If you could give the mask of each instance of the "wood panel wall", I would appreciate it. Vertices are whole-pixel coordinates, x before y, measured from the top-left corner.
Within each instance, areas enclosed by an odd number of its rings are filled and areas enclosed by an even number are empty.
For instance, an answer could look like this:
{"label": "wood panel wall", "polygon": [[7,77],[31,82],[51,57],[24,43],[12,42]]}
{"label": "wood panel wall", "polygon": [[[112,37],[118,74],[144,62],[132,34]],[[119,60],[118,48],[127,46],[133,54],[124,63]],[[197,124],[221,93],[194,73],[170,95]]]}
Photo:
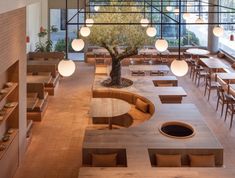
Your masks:
{"label": "wood panel wall", "polygon": [[5,12],[7,13],[0,14],[0,71],[0,75],[4,75],[3,73],[12,65],[19,60],[19,114],[20,112],[19,119],[19,143],[20,149],[19,151],[21,160],[25,152],[26,140],[26,8],[21,8],[13,11]]}

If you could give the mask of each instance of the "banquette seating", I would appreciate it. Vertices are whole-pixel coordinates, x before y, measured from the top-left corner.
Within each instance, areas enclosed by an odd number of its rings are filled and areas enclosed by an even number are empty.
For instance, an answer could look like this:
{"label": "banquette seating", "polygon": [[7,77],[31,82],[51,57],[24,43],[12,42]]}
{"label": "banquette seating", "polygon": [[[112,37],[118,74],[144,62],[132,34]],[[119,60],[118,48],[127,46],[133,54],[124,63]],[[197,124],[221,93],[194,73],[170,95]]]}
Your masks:
{"label": "banquette seating", "polygon": [[[112,90],[93,90],[93,97],[96,98],[114,98],[123,100],[127,102],[132,106],[130,111],[126,114],[120,117],[124,119],[120,119],[119,117],[115,118],[112,119],[113,124],[115,124],[124,127],[128,127],[136,125],[145,121],[151,118],[152,115],[154,114],[155,110],[154,104],[152,103],[147,99],[141,96],[128,92]],[[95,124],[99,123],[100,124],[107,124],[108,120],[96,118],[93,118],[93,123]]]}

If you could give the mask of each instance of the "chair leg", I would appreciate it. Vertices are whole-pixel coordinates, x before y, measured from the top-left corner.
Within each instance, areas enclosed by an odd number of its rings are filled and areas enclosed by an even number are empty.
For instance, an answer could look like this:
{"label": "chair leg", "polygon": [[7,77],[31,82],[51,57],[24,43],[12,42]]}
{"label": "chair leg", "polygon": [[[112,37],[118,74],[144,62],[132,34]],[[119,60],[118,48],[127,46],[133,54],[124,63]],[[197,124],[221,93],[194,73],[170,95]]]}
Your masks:
{"label": "chair leg", "polygon": [[206,96],[207,88],[207,84],[205,85],[204,96]]}
{"label": "chair leg", "polygon": [[199,87],[201,77],[199,75],[198,80],[197,87]]}
{"label": "chair leg", "polygon": [[221,113],[221,118],[223,115],[224,107],[224,103],[222,104]]}
{"label": "chair leg", "polygon": [[232,128],[233,120],[233,111],[231,115],[230,126],[230,130]]}
{"label": "chair leg", "polygon": [[219,96],[217,100],[216,111],[218,111],[219,103]]}
{"label": "chair leg", "polygon": [[211,89],[209,89],[208,97],[208,101],[209,101],[211,92]]}
{"label": "chair leg", "polygon": [[228,110],[228,103],[226,107],[225,117],[224,121],[226,121]]}

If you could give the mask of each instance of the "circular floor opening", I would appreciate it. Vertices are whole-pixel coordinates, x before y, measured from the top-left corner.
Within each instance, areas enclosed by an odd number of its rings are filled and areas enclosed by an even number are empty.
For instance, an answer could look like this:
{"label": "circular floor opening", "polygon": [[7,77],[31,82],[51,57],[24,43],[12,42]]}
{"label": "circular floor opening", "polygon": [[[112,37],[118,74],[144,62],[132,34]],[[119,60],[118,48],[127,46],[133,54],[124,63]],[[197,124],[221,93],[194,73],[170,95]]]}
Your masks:
{"label": "circular floor opening", "polygon": [[159,129],[162,134],[169,137],[176,138],[189,138],[194,136],[195,134],[194,128],[190,125],[186,123],[182,122],[174,121],[170,121],[172,122],[167,122],[162,124]]}

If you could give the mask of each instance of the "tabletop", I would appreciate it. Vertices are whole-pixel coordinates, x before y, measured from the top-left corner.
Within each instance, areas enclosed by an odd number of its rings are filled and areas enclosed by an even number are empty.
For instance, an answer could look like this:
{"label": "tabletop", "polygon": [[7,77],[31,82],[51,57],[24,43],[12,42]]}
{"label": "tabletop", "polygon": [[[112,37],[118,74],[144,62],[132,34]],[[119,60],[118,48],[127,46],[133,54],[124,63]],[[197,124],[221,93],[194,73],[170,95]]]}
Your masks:
{"label": "tabletop", "polygon": [[186,52],[194,55],[206,55],[210,54],[210,51],[202,49],[196,48],[189,48],[191,49],[187,49]]}
{"label": "tabletop", "polygon": [[180,96],[184,97],[188,95],[187,94],[185,90],[181,87],[156,87],[155,91],[157,95],[162,96]]}
{"label": "tabletop", "polygon": [[129,65],[129,69],[132,71],[168,71],[170,70],[168,66],[166,65]]}
{"label": "tabletop", "polygon": [[27,83],[41,83],[46,84],[44,83],[49,83],[52,77],[51,76],[43,75],[27,75]]}
{"label": "tabletop", "polygon": [[217,77],[221,78],[223,80],[235,80],[235,73],[217,73]]}
{"label": "tabletop", "polygon": [[208,68],[213,69],[219,69],[228,68],[228,66],[226,65],[220,60],[216,58],[200,58],[200,61],[208,67]]}
{"label": "tabletop", "polygon": [[127,102],[119,99],[109,98],[92,98],[91,102],[91,106],[90,111],[91,117],[106,117],[108,118],[122,115],[128,113],[131,108],[131,105]]}
{"label": "tabletop", "polygon": [[229,88],[233,89],[234,91],[235,89],[235,84],[229,84]]}

